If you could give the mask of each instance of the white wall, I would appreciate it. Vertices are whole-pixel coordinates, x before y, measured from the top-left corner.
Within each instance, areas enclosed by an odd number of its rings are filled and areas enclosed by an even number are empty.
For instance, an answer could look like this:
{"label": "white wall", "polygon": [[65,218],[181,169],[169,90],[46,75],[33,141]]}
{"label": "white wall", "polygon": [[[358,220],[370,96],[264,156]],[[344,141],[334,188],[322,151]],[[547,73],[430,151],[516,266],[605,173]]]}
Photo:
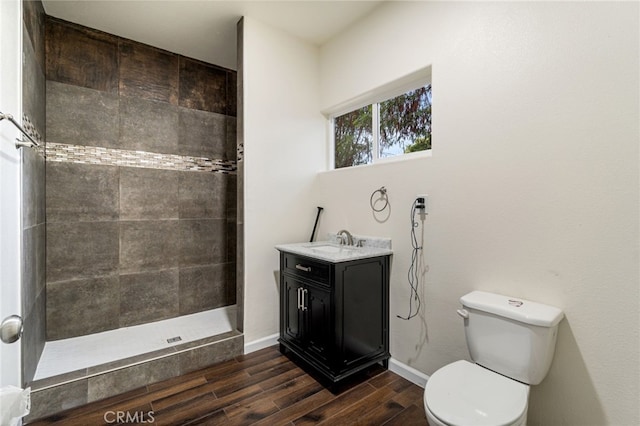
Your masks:
{"label": "white wall", "polygon": [[249,17],[245,17],[243,54],[244,70],[244,187],[245,225],[244,252],[245,274],[244,325],[245,341],[250,342],[278,332],[278,284],[279,257],[274,244],[304,241],[309,238],[315,217],[316,206],[311,187],[315,174],[326,165],[325,122],[319,108],[319,49]]}
{"label": "white wall", "polygon": [[[313,192],[326,211],[320,233],[345,228],[358,234],[392,237],[394,250],[391,286],[391,356],[428,374],[454,360],[468,357],[461,322],[455,313],[459,297],[472,289],[482,289],[555,305],[565,310],[552,369],[543,383],[531,390],[529,422],[534,425],[639,425],[639,238],[639,104],[639,3],[478,3],[388,2],[360,23],[321,47],[321,108],[325,110],[423,67],[433,65],[433,156],[399,162],[319,173]],[[421,317],[406,323],[395,316],[406,313],[409,293],[406,277],[410,252],[408,210],[416,194],[429,193],[432,213],[426,218],[424,234],[426,272],[420,289],[424,301]],[[390,220],[381,224],[375,221],[368,204],[372,190],[386,185],[392,206]]]}

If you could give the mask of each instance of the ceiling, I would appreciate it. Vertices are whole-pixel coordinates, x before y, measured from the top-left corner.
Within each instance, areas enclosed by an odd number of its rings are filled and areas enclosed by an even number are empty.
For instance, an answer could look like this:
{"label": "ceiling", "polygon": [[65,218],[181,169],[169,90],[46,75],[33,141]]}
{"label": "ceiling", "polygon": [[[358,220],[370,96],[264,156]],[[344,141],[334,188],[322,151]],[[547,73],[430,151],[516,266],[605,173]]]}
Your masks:
{"label": "ceiling", "polygon": [[183,0],[110,1],[78,0],[73,1],[43,0],[45,11],[49,15],[187,56],[236,70],[236,24],[241,16],[249,16],[314,44],[320,45],[344,30],[351,24],[371,12],[382,1],[295,1]]}

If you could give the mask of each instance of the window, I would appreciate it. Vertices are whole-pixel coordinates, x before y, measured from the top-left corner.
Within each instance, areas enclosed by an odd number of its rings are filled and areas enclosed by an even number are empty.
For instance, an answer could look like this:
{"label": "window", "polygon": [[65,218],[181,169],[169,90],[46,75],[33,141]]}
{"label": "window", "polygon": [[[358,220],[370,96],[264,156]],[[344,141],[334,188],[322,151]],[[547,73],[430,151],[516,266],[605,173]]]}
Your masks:
{"label": "window", "polygon": [[431,149],[431,108],[432,102],[431,83],[422,86],[378,103],[374,103],[338,116],[333,117],[335,160],[335,169],[340,168],[373,163],[380,159]]}
{"label": "window", "polygon": [[368,164],[372,162],[373,142],[373,123],[372,114],[373,106],[370,105],[334,118],[335,156],[335,167],[338,168],[363,164]]}

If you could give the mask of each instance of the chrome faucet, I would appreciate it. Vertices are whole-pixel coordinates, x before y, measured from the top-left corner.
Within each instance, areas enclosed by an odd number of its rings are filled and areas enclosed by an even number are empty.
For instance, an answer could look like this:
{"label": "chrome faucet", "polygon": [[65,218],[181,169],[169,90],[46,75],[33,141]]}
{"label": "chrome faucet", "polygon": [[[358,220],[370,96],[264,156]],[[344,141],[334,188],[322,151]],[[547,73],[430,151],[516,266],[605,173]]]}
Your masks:
{"label": "chrome faucet", "polygon": [[352,234],[349,231],[345,230],[341,230],[337,233],[337,237],[339,240],[341,245],[345,244],[350,246],[354,243]]}

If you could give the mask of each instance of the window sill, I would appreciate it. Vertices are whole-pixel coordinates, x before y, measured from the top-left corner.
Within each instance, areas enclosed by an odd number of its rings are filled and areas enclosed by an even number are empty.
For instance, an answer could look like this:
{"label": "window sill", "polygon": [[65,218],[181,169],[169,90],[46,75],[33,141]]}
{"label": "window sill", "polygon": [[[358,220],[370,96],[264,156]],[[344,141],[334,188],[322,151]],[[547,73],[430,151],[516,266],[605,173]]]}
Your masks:
{"label": "window sill", "polygon": [[375,163],[364,164],[360,165],[338,168],[332,168],[322,172],[321,173],[344,171],[350,170],[363,169],[394,163],[400,162],[417,160],[425,158],[432,158],[432,150],[426,150],[412,153],[404,154],[386,158],[381,158],[377,159]]}

